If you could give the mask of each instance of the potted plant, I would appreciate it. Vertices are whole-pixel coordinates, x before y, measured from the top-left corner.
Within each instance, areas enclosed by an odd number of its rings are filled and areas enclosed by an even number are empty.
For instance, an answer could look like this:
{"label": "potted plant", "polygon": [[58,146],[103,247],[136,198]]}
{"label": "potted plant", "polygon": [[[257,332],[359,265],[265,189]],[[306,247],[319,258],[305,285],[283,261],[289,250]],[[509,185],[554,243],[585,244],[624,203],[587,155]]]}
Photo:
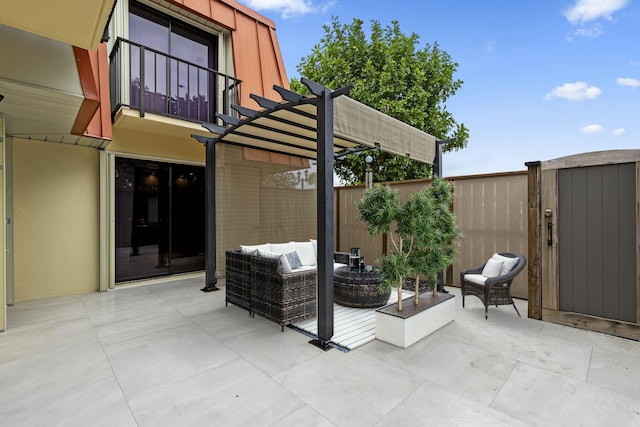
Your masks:
{"label": "potted plant", "polygon": [[397,288],[398,296],[398,311],[403,312],[402,288],[405,278],[415,277],[415,292],[414,305],[419,303],[419,285],[421,276],[433,285],[433,296],[437,296],[436,275],[453,262],[456,254],[456,241],[461,235],[450,209],[452,198],[450,184],[441,179],[435,179],[432,185],[412,194],[406,202],[401,201],[399,191],[393,190],[388,186],[377,184],[371,189],[366,190],[364,197],[356,203],[361,219],[367,223],[367,230],[373,237],[386,232],[392,244],[392,252],[380,258],[381,292]]}

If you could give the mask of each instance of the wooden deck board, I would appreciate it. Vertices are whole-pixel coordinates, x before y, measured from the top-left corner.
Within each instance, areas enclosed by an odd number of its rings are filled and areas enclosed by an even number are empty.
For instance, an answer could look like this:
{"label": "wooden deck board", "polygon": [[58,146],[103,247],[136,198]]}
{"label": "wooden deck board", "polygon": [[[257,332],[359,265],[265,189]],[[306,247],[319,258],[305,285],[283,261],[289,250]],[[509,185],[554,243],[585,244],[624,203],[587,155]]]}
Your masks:
{"label": "wooden deck board", "polygon": [[[377,308],[352,308],[334,304],[334,334],[331,340],[334,343],[351,350],[370,342],[375,339],[375,312]],[[294,324],[295,327],[311,334],[317,335],[317,318],[313,318]],[[388,304],[397,303],[397,293],[392,291]],[[413,292],[407,291],[403,291],[403,299],[412,296]]]}

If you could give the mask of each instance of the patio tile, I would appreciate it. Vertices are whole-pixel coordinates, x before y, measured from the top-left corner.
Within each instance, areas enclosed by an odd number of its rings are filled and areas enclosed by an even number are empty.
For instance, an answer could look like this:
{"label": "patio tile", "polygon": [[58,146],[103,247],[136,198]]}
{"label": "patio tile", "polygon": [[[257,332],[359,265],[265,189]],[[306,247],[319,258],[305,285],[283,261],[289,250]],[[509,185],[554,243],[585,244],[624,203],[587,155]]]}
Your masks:
{"label": "patio tile", "polygon": [[279,331],[282,330],[280,326],[259,316],[251,317],[248,311],[230,304],[227,306],[222,306],[190,318],[206,331],[216,338],[224,342],[239,336],[254,332],[261,329],[268,328]]}
{"label": "patio tile", "polygon": [[586,380],[591,354],[591,346],[551,337],[519,331],[510,327],[491,325],[484,330],[477,338],[472,341],[470,345],[492,352],[498,353],[513,359],[579,379]]}
{"label": "patio tile", "polygon": [[224,341],[227,345],[267,375],[272,376],[318,355],[323,351],[308,343],[310,338],[297,331],[287,328],[283,332],[278,328],[264,328]]}
{"label": "patio tile", "polygon": [[185,379],[217,366],[224,364],[239,357],[236,353],[223,344],[200,329],[194,328],[190,331],[186,332],[179,330],[167,334],[167,338],[161,341],[157,341],[114,353],[109,355],[109,360],[127,398],[132,398],[159,387],[165,386]]}
{"label": "patio tile", "polygon": [[[271,426],[446,425],[640,425],[640,399],[637,386],[640,382],[640,343],[600,334],[518,317],[510,306],[490,309],[487,321],[480,301],[457,311],[455,321],[406,350],[376,340],[345,354],[337,350],[323,352],[309,344],[306,336],[259,317],[251,318],[246,311],[224,303],[224,292],[201,293],[202,277],[108,291],[20,303],[8,308],[9,330],[0,334],[0,425],[267,425]],[[458,302],[459,289],[450,287]]]}
{"label": "patio tile", "polygon": [[470,346],[446,337],[433,335],[424,339],[405,350],[398,350],[385,357],[387,361],[454,391],[486,405],[490,404],[517,364],[516,360],[475,347]]}
{"label": "patio tile", "polygon": [[305,406],[280,420],[272,425],[272,427],[296,427],[305,426],[328,427],[335,427],[336,425],[310,407],[306,405]]}
{"label": "patio tile", "polygon": [[93,292],[80,295],[83,304],[87,307],[112,307],[122,305],[134,304],[141,301],[148,299],[152,294],[149,288],[150,286],[141,286],[132,286],[118,287],[107,292]]}
{"label": "patio tile", "polygon": [[357,349],[372,356],[377,357],[382,359],[389,354],[397,350],[399,348],[392,345],[378,340],[375,340],[362,346]]}
{"label": "patio tile", "polygon": [[244,360],[235,360],[221,365],[167,386],[155,389],[129,400],[131,407],[139,426],[177,425],[192,426],[269,426],[304,406],[303,402]]}
{"label": "patio tile", "polygon": [[606,334],[548,322],[543,322],[543,326],[541,330],[541,334],[555,337],[612,351],[630,355],[640,355],[640,342],[621,338]]}
{"label": "patio tile", "polygon": [[389,363],[356,350],[348,353],[331,350],[287,370],[273,377],[277,381],[334,424],[342,426],[370,426],[401,402],[423,383],[423,379]]}
{"label": "patio tile", "polygon": [[593,350],[587,382],[603,387],[616,392],[626,394],[640,400],[640,353],[631,354],[618,352],[604,349],[596,346]]}
{"label": "patio tile", "polygon": [[[149,317],[156,317],[176,310],[161,299],[150,293],[146,295],[134,295],[131,300],[121,301],[117,299],[101,301],[95,301],[92,303],[85,303],[86,310],[93,324],[97,327],[111,324],[117,322],[124,322],[138,320]],[[123,292],[126,290],[118,290],[113,293]]]}
{"label": "patio tile", "polygon": [[452,391],[431,381],[427,381],[398,405],[375,425],[379,427],[388,426],[392,427],[401,426],[405,427],[440,426],[471,426],[475,427],[494,426],[502,426],[517,427],[526,425],[520,421]]}
{"label": "patio tile", "polygon": [[[86,380],[71,387],[57,390],[51,390],[47,393],[29,393],[29,398],[17,400],[13,399],[0,403],[0,417],[2,425],[11,426],[38,426],[42,425],[57,426],[136,426],[133,416],[118,384],[114,377],[96,377]],[[3,386],[3,396],[12,396],[16,391]]]}
{"label": "patio tile", "polygon": [[174,310],[138,319],[128,320],[121,322],[114,322],[95,327],[95,332],[98,336],[106,354],[112,354],[117,352],[134,348],[143,345],[165,340],[170,336],[178,336],[186,334],[198,327],[191,320],[176,310]]}
{"label": "patio tile", "polygon": [[459,341],[465,343],[469,343],[481,333],[489,325],[482,317],[482,321],[478,321],[477,319],[471,319],[460,311],[457,310],[455,320],[436,331],[433,335],[445,336]]}
{"label": "patio tile", "polygon": [[491,407],[533,426],[567,425],[580,426],[623,426],[640,425],[640,400],[629,397],[585,382],[572,379],[537,367],[522,363],[517,366],[512,375],[498,394]]}
{"label": "patio tile", "polygon": [[50,322],[59,322],[84,318],[87,316],[79,295],[76,295],[21,302],[15,305],[7,307],[7,329],[16,329],[31,325],[37,325]]}
{"label": "patio tile", "polygon": [[69,348],[91,343],[98,344],[98,339],[91,323],[85,313],[85,318],[67,319],[55,322],[47,321],[40,324],[30,324],[16,328],[10,328],[5,332],[0,334],[0,363],[27,358],[35,355],[47,353],[53,351],[64,351]]}
{"label": "patio tile", "polygon": [[126,401],[99,343],[95,342],[84,343],[80,340],[75,346],[58,347],[54,346],[49,350],[41,349],[27,357],[16,358],[10,362],[0,363],[0,387],[3,397],[0,401],[0,421],[4,425],[135,425]]}

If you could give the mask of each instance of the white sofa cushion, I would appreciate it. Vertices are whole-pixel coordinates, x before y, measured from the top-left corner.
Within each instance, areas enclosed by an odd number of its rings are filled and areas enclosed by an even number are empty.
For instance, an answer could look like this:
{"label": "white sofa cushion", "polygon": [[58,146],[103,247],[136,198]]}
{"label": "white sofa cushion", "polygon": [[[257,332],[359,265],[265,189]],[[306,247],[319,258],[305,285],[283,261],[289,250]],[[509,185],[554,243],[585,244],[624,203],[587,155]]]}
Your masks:
{"label": "white sofa cushion", "polygon": [[265,243],[267,244],[253,245],[240,245],[240,249],[241,253],[251,255],[256,255],[258,250],[268,251],[272,250],[270,248],[270,243]]}
{"label": "white sofa cushion", "polygon": [[317,259],[317,240],[315,239],[310,239],[310,241],[312,244],[314,251],[316,259]]}
{"label": "white sofa cushion", "polygon": [[465,275],[464,276],[464,280],[484,286],[486,281],[488,278],[480,274],[467,274]]}
{"label": "white sofa cushion", "polygon": [[502,276],[506,274],[512,270],[518,262],[518,258],[506,257],[496,253],[492,255],[492,259],[496,261],[502,261],[503,263],[502,270],[501,268],[500,276]]}
{"label": "white sofa cushion", "polygon": [[314,266],[317,264],[316,253],[314,249],[311,241],[306,242],[292,242],[303,266]]}
{"label": "white sofa cushion", "polygon": [[493,259],[489,259],[485,265],[482,271],[481,275],[487,278],[496,277],[500,276],[501,272],[504,262],[502,261],[497,261]]}
{"label": "white sofa cushion", "polygon": [[271,252],[283,254],[293,252],[296,250],[294,244],[290,242],[288,243],[274,243],[270,244],[270,250]]}

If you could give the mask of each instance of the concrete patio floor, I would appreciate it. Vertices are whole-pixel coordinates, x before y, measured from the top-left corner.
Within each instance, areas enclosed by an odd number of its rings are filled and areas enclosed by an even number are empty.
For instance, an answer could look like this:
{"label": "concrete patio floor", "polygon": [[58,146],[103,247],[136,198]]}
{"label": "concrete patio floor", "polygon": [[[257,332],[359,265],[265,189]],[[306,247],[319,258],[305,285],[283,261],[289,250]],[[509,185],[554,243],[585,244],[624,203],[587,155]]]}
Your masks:
{"label": "concrete patio floor", "polygon": [[[375,341],[347,353],[335,350],[324,352],[308,343],[309,338],[291,328],[281,332],[279,326],[231,305],[225,308],[224,290],[206,294],[199,291],[204,281],[201,276],[143,286],[21,303],[8,308],[8,331],[0,334],[0,426],[346,426],[441,426],[452,425],[623,426],[640,425],[640,343],[516,316],[512,306],[490,307],[488,320],[484,319],[484,307],[476,297],[467,298],[467,309],[462,309],[458,289],[453,288],[458,308],[455,321],[406,350]],[[517,301],[521,313],[527,313],[525,301]]]}

